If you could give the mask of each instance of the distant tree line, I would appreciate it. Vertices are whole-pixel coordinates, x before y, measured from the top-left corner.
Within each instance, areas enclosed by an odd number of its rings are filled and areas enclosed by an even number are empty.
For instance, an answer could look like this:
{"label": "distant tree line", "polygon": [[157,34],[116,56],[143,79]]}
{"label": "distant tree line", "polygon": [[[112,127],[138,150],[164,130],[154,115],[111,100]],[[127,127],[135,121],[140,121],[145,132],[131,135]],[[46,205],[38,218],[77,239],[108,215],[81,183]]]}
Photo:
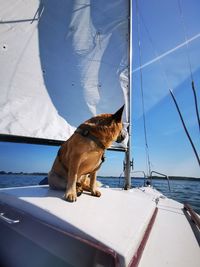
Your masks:
{"label": "distant tree line", "polygon": [[45,172],[29,172],[31,173],[27,172],[14,172],[10,171],[8,172],[4,171],[0,171],[0,175],[47,175],[47,173]]}

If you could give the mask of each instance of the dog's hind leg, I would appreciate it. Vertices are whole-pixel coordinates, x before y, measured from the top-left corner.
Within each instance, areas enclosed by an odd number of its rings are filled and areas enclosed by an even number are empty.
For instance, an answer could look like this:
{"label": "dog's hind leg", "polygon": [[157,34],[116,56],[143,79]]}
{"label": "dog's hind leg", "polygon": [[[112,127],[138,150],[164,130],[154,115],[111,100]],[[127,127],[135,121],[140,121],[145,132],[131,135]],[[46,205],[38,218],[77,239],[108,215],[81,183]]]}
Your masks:
{"label": "dog's hind leg", "polygon": [[82,190],[91,192],[90,187],[90,177],[89,179],[88,175],[82,175],[79,180],[80,181],[78,181],[82,189]]}
{"label": "dog's hind leg", "polygon": [[66,188],[66,184],[67,186],[66,180],[58,175],[58,174],[53,171],[50,171],[48,174],[48,181],[50,188],[58,190],[65,190]]}

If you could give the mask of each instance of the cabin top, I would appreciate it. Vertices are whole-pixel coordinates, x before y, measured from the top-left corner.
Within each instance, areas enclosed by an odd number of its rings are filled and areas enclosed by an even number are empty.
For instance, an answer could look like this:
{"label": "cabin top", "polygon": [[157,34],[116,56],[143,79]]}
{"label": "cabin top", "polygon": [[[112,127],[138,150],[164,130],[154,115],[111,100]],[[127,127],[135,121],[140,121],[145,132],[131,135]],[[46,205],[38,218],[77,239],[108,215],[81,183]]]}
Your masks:
{"label": "cabin top", "polygon": [[144,235],[144,233],[155,210],[155,199],[152,195],[144,194],[143,190],[135,189],[128,191],[105,188],[101,188],[102,196],[99,198],[93,197],[89,194],[85,193],[81,195],[75,203],[69,203],[63,200],[63,192],[50,190],[48,186],[31,186],[33,187],[4,189],[0,189],[0,201],[5,203],[30,214],[40,220],[83,240],[97,244],[104,249],[107,249],[114,254],[116,253],[121,266],[128,266],[131,260],[137,252],[138,247]]}

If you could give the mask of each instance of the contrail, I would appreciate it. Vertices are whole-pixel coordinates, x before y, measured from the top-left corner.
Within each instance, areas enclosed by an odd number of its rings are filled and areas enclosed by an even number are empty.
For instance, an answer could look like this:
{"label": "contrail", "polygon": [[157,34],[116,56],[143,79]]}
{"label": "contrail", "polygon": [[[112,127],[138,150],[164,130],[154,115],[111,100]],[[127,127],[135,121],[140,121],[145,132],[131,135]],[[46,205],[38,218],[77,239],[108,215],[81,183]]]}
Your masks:
{"label": "contrail", "polygon": [[198,34],[194,36],[190,39],[171,49],[157,57],[147,62],[141,66],[133,70],[132,73],[137,72],[137,71],[146,67],[153,63],[170,54],[182,47],[186,45],[191,42],[200,37],[200,33],[198,33]]}

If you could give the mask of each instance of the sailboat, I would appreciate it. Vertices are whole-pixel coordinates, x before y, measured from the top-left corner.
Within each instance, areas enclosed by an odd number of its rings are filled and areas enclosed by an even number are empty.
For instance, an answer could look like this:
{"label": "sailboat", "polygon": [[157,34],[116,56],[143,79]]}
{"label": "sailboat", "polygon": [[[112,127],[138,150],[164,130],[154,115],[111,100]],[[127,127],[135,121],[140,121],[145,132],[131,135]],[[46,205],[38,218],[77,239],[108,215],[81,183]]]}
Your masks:
{"label": "sailboat", "polygon": [[70,203],[63,200],[63,192],[52,190],[46,185],[0,189],[0,266],[10,267],[35,266],[74,266],[78,267],[101,266],[139,267],[150,266],[199,266],[200,259],[199,246],[199,217],[191,208],[167,197],[149,185],[139,188],[131,188],[131,168],[133,164],[131,159],[132,71],[132,2],[127,0],[94,1],[90,0],[68,0],[50,1],[46,0],[16,1],[1,1],[0,27],[2,44],[1,50],[0,115],[0,141],[30,143],[35,144],[60,145],[71,136],[79,124],[90,117],[100,113],[114,112],[125,103],[124,124],[129,138],[121,145],[113,144],[109,150],[125,153],[124,173],[125,179],[124,189],[101,188],[102,195],[99,199],[83,193],[78,202]]}

